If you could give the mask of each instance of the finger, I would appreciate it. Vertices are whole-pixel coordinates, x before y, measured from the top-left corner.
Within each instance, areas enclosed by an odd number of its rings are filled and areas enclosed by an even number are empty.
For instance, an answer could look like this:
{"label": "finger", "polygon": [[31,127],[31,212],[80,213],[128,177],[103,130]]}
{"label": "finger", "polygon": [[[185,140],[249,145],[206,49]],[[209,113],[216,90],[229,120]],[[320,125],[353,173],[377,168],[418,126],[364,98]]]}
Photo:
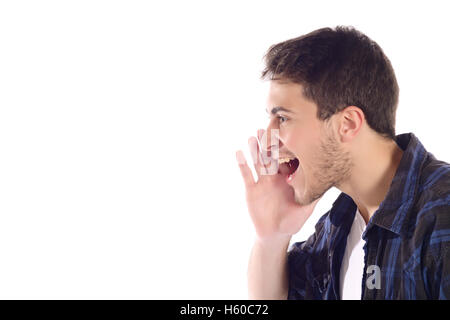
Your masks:
{"label": "finger", "polygon": [[260,144],[261,150],[263,152],[267,151],[267,136],[265,134],[265,130],[263,129],[258,129],[257,132],[258,139]]}
{"label": "finger", "polygon": [[262,141],[261,140],[264,134],[265,130],[263,129],[258,129],[257,132],[258,140]]}
{"label": "finger", "polygon": [[257,165],[258,154],[257,156],[258,148],[258,144],[257,140],[253,137],[250,137],[248,140],[248,144],[250,152],[251,157],[253,162],[253,164]]}
{"label": "finger", "polygon": [[254,137],[250,137],[248,141],[248,143],[251,155],[256,173],[259,179],[261,175],[265,174],[265,169],[262,165],[262,163],[259,148],[257,139]]}
{"label": "finger", "polygon": [[254,178],[252,173],[251,170],[247,164],[245,157],[242,151],[238,150],[236,153],[236,159],[239,165],[239,166],[246,188],[248,188],[255,184]]}
{"label": "finger", "polygon": [[259,160],[261,164],[267,172],[267,166],[271,164],[272,160],[271,156],[272,156],[271,152],[268,150],[267,145],[267,137],[265,134],[266,131],[264,129],[260,129],[258,130],[257,131],[257,135],[259,140],[260,150],[259,156]]}

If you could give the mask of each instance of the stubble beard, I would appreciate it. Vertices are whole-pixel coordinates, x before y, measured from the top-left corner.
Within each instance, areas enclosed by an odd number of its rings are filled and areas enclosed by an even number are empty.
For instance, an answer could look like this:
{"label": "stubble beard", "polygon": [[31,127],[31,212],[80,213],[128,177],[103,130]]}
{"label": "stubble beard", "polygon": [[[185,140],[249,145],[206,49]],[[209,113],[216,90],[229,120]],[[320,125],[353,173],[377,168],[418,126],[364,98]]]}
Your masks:
{"label": "stubble beard", "polygon": [[343,151],[334,135],[326,133],[319,146],[319,151],[315,158],[317,159],[315,169],[310,176],[314,180],[308,182],[305,175],[305,187],[307,188],[301,195],[296,187],[295,192],[294,197],[296,202],[301,205],[306,205],[310,204],[321,197],[332,187],[338,187],[346,180],[350,177],[351,171],[353,164],[349,152]]}

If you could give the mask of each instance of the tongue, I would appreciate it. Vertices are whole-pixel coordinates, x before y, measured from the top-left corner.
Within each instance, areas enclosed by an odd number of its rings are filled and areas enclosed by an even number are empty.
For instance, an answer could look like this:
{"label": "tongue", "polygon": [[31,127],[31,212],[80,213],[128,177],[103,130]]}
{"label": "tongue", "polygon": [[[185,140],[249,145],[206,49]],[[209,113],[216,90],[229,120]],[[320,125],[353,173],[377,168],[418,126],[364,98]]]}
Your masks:
{"label": "tongue", "polygon": [[283,163],[279,165],[279,173],[283,175],[286,175],[291,173],[291,168],[288,163]]}
{"label": "tongue", "polygon": [[287,163],[283,163],[279,165],[279,173],[285,175],[291,174],[295,172],[298,167],[299,164],[298,159],[294,159]]}

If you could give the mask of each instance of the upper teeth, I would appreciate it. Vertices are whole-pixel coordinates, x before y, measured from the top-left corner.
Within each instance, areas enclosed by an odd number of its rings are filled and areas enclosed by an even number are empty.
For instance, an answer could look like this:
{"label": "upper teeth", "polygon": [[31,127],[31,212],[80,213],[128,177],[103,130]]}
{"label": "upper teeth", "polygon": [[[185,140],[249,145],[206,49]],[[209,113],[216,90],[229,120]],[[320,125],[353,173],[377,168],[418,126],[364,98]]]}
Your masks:
{"label": "upper teeth", "polygon": [[278,159],[279,164],[286,163],[287,163],[293,159],[295,158],[279,158],[279,161]]}

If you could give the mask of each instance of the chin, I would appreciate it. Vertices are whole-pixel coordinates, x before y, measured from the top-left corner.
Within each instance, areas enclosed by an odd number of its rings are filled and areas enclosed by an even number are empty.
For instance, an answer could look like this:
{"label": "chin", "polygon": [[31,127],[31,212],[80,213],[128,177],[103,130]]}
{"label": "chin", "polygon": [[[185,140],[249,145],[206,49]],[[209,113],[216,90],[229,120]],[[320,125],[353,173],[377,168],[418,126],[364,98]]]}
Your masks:
{"label": "chin", "polygon": [[324,195],[331,187],[330,187],[320,192],[308,192],[308,189],[304,189],[304,193],[300,194],[295,187],[294,192],[295,202],[300,205],[308,205],[310,204]]}

